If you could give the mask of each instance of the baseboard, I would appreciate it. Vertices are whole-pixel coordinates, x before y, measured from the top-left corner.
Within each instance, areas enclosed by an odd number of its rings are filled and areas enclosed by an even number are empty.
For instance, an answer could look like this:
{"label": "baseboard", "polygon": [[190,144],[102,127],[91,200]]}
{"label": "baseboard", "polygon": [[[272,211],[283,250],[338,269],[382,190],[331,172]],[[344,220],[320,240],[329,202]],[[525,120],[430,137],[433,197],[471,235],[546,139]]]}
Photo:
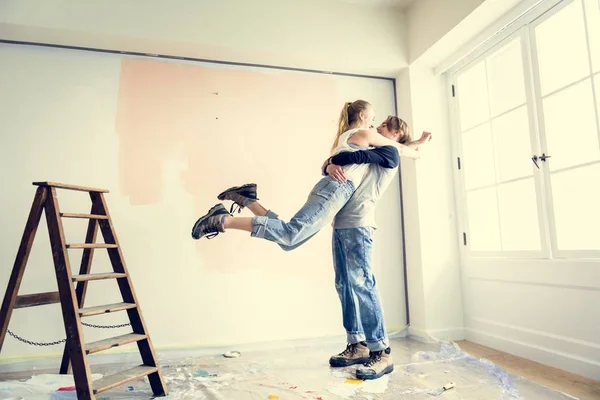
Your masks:
{"label": "baseboard", "polygon": [[[346,335],[329,336],[291,340],[251,343],[228,346],[208,346],[204,347],[190,346],[156,346],[155,349],[163,365],[169,364],[169,359],[185,358],[191,356],[210,356],[234,350],[242,353],[246,352],[265,351],[281,349],[313,346],[319,344],[338,344],[342,349],[346,342]],[[12,372],[33,369],[59,368],[62,353],[54,354],[29,355],[25,357],[15,357],[11,359],[5,359],[0,365],[0,372]],[[91,364],[96,365],[107,364],[119,362],[136,362],[139,358],[139,354],[135,347],[122,347],[109,350],[101,354],[94,355]],[[388,335],[390,339],[398,339],[407,337],[407,330],[404,326],[398,330],[391,331]]]}
{"label": "baseboard", "polygon": [[408,337],[414,340],[421,342],[427,343],[431,343],[435,342],[435,339],[430,336],[425,330],[411,326],[411,327],[408,328]]}
{"label": "baseboard", "polygon": [[419,341],[431,343],[432,342],[448,341],[452,341],[463,340],[465,336],[464,328],[460,327],[456,328],[436,329],[427,329],[427,330],[415,327],[409,327],[408,332],[409,337]]}
{"label": "baseboard", "polygon": [[390,339],[394,339],[405,338],[410,335],[409,334],[409,328],[410,327],[406,326],[396,330],[392,331],[388,331],[388,338]]}
{"label": "baseboard", "polygon": [[[339,344],[340,348],[344,347],[346,340],[346,335],[331,336],[264,342],[259,342],[225,346],[221,345],[204,347],[180,345],[154,346],[162,365],[168,364],[170,359],[184,358],[192,355],[197,357],[218,355],[234,350],[243,353],[247,352],[264,351],[311,346],[318,344]],[[15,357],[0,364],[0,372],[11,372],[31,369],[34,367],[38,369],[51,369],[56,368],[60,365],[62,353],[58,354],[50,354],[30,355],[20,358]],[[140,358],[136,347],[121,347],[108,350],[100,354],[96,354],[90,360],[91,365],[98,365],[122,362],[135,362]]]}
{"label": "baseboard", "polygon": [[456,341],[465,339],[465,332],[463,327],[454,327],[456,328],[435,329],[431,330],[427,330],[428,334],[432,337],[439,341]]}
{"label": "baseboard", "polygon": [[[524,342],[516,339],[477,329],[469,328],[465,328],[466,339],[472,342],[486,346],[511,354],[570,372],[595,380],[600,380],[600,363],[594,360],[544,347],[534,344]],[[596,349],[590,347],[590,354],[595,353]]]}

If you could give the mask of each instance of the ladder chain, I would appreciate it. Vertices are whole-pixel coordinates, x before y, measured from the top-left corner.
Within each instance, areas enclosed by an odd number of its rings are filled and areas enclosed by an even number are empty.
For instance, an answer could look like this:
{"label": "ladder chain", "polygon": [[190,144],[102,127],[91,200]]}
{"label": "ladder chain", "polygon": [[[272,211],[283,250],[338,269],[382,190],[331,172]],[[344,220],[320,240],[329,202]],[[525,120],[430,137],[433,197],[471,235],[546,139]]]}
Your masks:
{"label": "ladder chain", "polygon": [[[21,337],[13,332],[9,329],[7,329],[7,333],[14,338],[23,343],[34,346],[53,346],[61,344],[66,342],[66,339],[67,338],[52,342],[37,342],[31,341]],[[132,325],[129,323],[120,324],[112,325],[98,325],[90,324],[82,322],[82,325],[94,328],[107,329],[114,329],[128,326]]]}
{"label": "ladder chain", "polygon": [[112,329],[124,327],[129,326],[132,324],[128,323],[113,325],[98,325],[90,324],[82,322],[82,325],[94,328],[108,329]]}
{"label": "ladder chain", "polygon": [[7,328],[7,333],[14,338],[21,342],[34,346],[53,346],[66,342],[66,339],[59,340],[54,342],[36,342],[30,341],[19,336],[8,329]]}

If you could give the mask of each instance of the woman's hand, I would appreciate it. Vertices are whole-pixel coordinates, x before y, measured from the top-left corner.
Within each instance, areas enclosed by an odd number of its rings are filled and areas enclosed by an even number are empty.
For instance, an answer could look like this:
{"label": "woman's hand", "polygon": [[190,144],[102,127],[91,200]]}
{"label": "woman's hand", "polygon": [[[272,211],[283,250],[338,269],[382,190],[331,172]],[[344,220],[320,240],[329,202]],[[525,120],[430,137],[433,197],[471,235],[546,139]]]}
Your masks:
{"label": "woman's hand", "polygon": [[426,132],[425,130],[422,134],[421,138],[417,141],[421,144],[424,144],[431,140],[432,136],[431,132]]}
{"label": "woman's hand", "polygon": [[413,141],[407,144],[406,146],[414,150],[419,151],[421,146],[423,145],[432,139],[432,135],[431,132],[424,131],[420,139]]}
{"label": "woman's hand", "polygon": [[330,176],[335,180],[343,183],[347,182],[347,179],[343,168],[344,167],[333,164],[331,164],[327,166],[326,170],[328,175]]}

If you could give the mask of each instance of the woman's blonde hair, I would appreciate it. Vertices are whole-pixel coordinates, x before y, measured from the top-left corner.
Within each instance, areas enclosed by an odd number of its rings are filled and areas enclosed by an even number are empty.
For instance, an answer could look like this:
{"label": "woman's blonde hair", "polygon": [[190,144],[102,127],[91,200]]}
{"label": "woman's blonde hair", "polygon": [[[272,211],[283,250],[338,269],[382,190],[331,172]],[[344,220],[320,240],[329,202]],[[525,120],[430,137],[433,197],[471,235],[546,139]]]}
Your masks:
{"label": "woman's blonde hair", "polygon": [[338,130],[334,142],[332,146],[331,150],[332,154],[334,150],[338,145],[341,134],[349,130],[352,125],[359,120],[360,113],[366,111],[370,105],[367,101],[361,100],[357,100],[353,102],[346,102],[343,107],[339,117],[338,126]]}

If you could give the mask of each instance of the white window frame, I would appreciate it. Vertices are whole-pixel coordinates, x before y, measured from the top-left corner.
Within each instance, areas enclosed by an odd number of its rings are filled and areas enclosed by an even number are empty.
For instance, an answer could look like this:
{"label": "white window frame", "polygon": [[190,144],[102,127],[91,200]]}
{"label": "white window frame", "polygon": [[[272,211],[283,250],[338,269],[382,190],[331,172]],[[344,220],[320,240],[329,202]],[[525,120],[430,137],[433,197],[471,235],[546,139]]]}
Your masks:
{"label": "white window frame", "polygon": [[[559,250],[556,232],[556,223],[553,210],[553,197],[550,172],[549,168],[542,168],[545,189],[544,198],[547,203],[546,217],[549,227],[551,251],[552,258],[567,259],[573,259],[600,258],[600,250]],[[575,1],[579,0],[566,0],[539,16],[529,23],[529,35],[532,52],[530,52],[532,60],[531,65],[534,71],[539,71],[539,64],[536,45],[535,28]],[[556,92],[562,91],[587,79],[591,79],[592,90],[594,102],[594,106],[597,107],[599,99],[596,98],[596,94],[594,82],[594,75],[592,66],[591,49],[588,37],[586,35],[586,45],[588,52],[588,60],[590,71],[590,75],[584,78],[557,90]],[[539,137],[542,142],[540,147],[547,149],[545,125],[543,111],[540,107],[537,111],[537,120],[539,124]],[[542,104],[540,74],[532,74],[533,80],[535,87],[535,104]],[[585,1],[581,1],[584,11],[584,23],[587,32],[587,22],[585,6]],[[596,112],[596,131],[600,133],[600,122],[598,114]],[[600,136],[598,139],[600,145]],[[600,163],[600,161],[594,163]]]}
{"label": "white window frame", "polygon": [[[540,82],[534,30],[537,26],[576,0],[548,0],[539,2],[515,19],[502,21],[506,24],[495,33],[490,33],[491,39],[479,38],[483,45],[471,45],[474,50],[467,52],[466,56],[445,72],[448,88],[448,99],[450,115],[450,128],[453,160],[457,164],[462,149],[458,102],[453,93],[456,83],[456,79],[462,71],[498,51],[500,47],[520,36],[523,55],[523,67],[526,90],[526,98],[530,127],[530,135],[532,154],[542,154],[541,149],[546,148],[545,133],[542,110],[537,106],[541,104]],[[541,251],[472,251],[470,247],[466,195],[464,184],[464,170],[455,167],[454,172],[455,196],[458,214],[457,223],[458,233],[461,246],[461,256],[468,258],[546,259],[570,258],[575,259],[591,259],[600,258],[600,251],[588,250],[558,251],[555,224],[552,202],[549,169],[542,167],[534,175],[535,188],[538,206],[538,213],[541,247]],[[596,105],[600,101],[593,92]],[[600,121],[597,116],[597,124],[600,129]],[[589,39],[587,45],[590,52]],[[592,73],[592,86],[594,84]],[[466,243],[462,242],[466,237]]]}
{"label": "white window frame", "polygon": [[[474,251],[470,249],[470,231],[468,225],[468,214],[466,198],[466,189],[464,185],[464,169],[456,170],[456,177],[455,182],[459,188],[456,192],[462,229],[460,235],[466,235],[466,243],[464,247],[468,250],[468,254],[472,257],[516,258],[541,259],[548,258],[549,252],[549,246],[547,238],[548,232],[543,215],[544,205],[540,204],[542,186],[538,171],[532,174],[534,181],[536,196],[538,200],[538,215],[541,249],[529,251]],[[472,65],[498,52],[503,46],[516,39],[520,39],[523,61],[523,68],[526,90],[526,105],[529,119],[530,131],[537,129],[535,119],[536,112],[531,94],[531,70],[529,66],[528,43],[524,36],[527,28],[523,27],[499,40],[479,56],[450,75],[450,84],[458,88],[456,81],[459,76]],[[459,105],[455,97],[450,97],[451,116],[454,147],[453,152],[456,160],[461,157],[460,150],[462,146],[462,136],[459,119]],[[530,134],[530,144],[533,154],[541,154],[536,134]]]}

